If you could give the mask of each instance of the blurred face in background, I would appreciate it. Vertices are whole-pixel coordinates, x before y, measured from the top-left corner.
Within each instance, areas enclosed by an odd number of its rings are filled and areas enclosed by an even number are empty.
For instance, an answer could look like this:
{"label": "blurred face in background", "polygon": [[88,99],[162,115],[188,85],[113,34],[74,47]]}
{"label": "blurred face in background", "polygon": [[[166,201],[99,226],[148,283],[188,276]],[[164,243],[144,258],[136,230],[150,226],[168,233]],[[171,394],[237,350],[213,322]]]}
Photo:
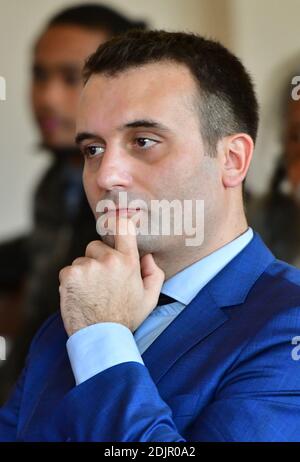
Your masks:
{"label": "blurred face in background", "polygon": [[286,127],[284,139],[284,146],[285,160],[287,172],[288,179],[291,186],[293,192],[298,192],[300,185],[300,100],[298,101],[291,101],[288,107],[286,121]]}
{"label": "blurred face in background", "polygon": [[78,26],[65,24],[53,26],[47,29],[40,38],[34,50],[32,72],[31,100],[35,119],[40,130],[42,144],[47,148],[53,151],[74,148],[75,126],[75,120],[78,101],[82,87],[81,72],[85,59],[96,50],[99,45],[108,39],[108,35],[104,32],[92,30]]}

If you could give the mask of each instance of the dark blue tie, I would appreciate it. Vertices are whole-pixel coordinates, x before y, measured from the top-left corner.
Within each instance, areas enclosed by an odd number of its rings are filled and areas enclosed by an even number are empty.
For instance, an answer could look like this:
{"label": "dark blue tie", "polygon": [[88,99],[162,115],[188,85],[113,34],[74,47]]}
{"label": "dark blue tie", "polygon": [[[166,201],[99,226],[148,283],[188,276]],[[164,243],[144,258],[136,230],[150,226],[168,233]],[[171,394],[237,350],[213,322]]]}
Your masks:
{"label": "dark blue tie", "polygon": [[158,301],[157,306],[167,305],[168,304],[176,302],[177,301],[173,298],[169,296],[162,293],[161,292]]}

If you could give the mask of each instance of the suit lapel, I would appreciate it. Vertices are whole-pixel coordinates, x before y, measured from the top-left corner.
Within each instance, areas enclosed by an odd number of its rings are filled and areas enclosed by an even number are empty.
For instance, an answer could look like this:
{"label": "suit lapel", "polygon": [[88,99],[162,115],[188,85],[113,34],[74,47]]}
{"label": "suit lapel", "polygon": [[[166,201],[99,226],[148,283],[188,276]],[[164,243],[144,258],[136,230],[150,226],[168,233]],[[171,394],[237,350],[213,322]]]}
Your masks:
{"label": "suit lapel", "polygon": [[161,378],[177,360],[196,344],[205,338],[221,325],[228,319],[226,314],[218,308],[208,290],[205,287],[195,298],[175,319],[149,347],[142,356],[144,363],[149,370],[153,380],[157,383]]}
{"label": "suit lapel", "polygon": [[156,384],[180,357],[187,353],[192,347],[203,340],[226,322],[230,318],[223,308],[241,305],[245,302],[247,295],[256,281],[274,259],[274,257],[261,240],[257,234],[243,251],[239,254],[214,278],[209,282],[162,333],[149,347],[142,356],[145,364]]}

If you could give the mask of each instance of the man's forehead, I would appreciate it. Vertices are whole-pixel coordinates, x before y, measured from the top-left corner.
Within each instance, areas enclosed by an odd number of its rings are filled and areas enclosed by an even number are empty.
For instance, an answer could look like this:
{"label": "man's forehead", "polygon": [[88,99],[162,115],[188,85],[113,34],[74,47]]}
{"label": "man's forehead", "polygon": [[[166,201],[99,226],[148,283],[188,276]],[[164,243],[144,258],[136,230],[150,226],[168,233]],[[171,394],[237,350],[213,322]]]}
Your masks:
{"label": "man's forehead", "polygon": [[94,73],[89,80],[95,82],[103,81],[116,82],[136,80],[140,79],[149,83],[158,83],[158,85],[165,81],[170,82],[175,80],[190,83],[194,82],[193,76],[187,66],[184,64],[170,60],[163,60],[159,62],[151,62],[137,66],[130,66],[114,73],[107,72]]}
{"label": "man's forehead", "polygon": [[169,62],[151,63],[142,66],[130,68],[112,75],[104,73],[93,74],[88,81],[83,90],[81,101],[81,105],[87,104],[89,105],[97,101],[105,99],[107,105],[112,99],[135,104],[151,104],[155,99],[164,100],[172,97],[181,99],[186,96],[195,95],[196,91],[196,85],[195,80],[187,67],[181,64]]}
{"label": "man's forehead", "polygon": [[169,63],[149,64],[136,68],[132,68],[112,76],[101,74],[93,74],[86,85],[81,96],[77,120],[77,132],[96,132],[100,130],[103,134],[107,131],[114,130],[133,121],[150,120],[165,126],[172,130],[179,124],[190,118],[191,110],[195,116],[194,106],[194,99],[196,84],[188,69],[185,66]]}

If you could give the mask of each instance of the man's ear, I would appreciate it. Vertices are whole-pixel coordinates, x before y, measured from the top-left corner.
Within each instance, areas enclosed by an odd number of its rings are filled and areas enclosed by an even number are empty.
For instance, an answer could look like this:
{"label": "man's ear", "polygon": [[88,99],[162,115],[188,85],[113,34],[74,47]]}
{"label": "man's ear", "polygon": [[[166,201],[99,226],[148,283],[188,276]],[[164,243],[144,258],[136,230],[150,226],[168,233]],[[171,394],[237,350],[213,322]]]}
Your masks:
{"label": "man's ear", "polygon": [[225,188],[232,188],[240,185],[245,178],[249,168],[253,153],[254,145],[252,138],[248,135],[244,133],[239,133],[223,138],[219,146],[221,150],[222,174],[222,180]]}

